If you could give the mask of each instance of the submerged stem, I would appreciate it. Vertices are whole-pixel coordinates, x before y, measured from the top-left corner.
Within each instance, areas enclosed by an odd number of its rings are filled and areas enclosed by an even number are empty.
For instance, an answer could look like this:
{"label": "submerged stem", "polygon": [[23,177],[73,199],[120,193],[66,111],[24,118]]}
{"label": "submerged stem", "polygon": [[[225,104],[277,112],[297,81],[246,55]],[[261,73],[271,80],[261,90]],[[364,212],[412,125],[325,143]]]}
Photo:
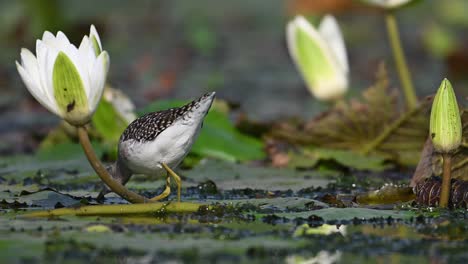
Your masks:
{"label": "submerged stem", "polygon": [[443,156],[443,173],[441,191],[439,205],[442,208],[446,208],[448,205],[451,187],[451,154],[449,153],[444,153]]}
{"label": "submerged stem", "polygon": [[79,140],[81,144],[87,158],[89,162],[95,171],[104,183],[114,192],[120,196],[124,199],[132,203],[145,203],[149,202],[148,199],[133,192],[129,190],[121,184],[113,179],[109,173],[97,157],[94,151],[90,142],[88,134],[86,128],[82,126],[78,126],[77,128]]}
{"label": "submerged stem", "polygon": [[392,11],[388,11],[385,16],[387,31],[393,54],[393,55],[400,80],[405,97],[408,109],[413,109],[417,103],[417,99],[409,70],[406,61],[404,53],[402,48],[400,36],[397,24],[396,19]]}
{"label": "submerged stem", "polygon": [[117,215],[121,216],[126,215],[132,215],[151,214],[160,212],[161,213],[190,213],[197,212],[202,204],[185,202],[167,203],[156,202],[158,203],[142,204],[109,205],[98,205],[84,206],[76,208],[64,208],[34,212],[26,214],[23,217],[50,217],[70,215],[81,216],[110,216]]}

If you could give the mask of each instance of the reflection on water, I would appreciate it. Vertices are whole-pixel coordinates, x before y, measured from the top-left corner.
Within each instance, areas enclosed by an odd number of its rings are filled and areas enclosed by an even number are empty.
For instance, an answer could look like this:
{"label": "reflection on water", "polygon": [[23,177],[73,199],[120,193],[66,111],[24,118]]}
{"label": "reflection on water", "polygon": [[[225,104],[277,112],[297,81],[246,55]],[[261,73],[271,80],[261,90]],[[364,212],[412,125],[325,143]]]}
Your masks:
{"label": "reflection on water", "polygon": [[346,226],[344,225],[334,225],[324,224],[320,226],[316,227],[310,227],[309,224],[305,224],[298,226],[294,232],[293,236],[298,237],[306,235],[329,235],[335,233],[339,233],[343,235],[344,237],[346,234]]}
{"label": "reflection on water", "polygon": [[326,251],[324,250],[319,252],[313,257],[309,258],[305,258],[301,256],[293,255],[287,257],[286,259],[286,263],[289,264],[330,264],[339,262],[341,258],[342,254],[342,252],[338,250],[332,253],[333,252]]}

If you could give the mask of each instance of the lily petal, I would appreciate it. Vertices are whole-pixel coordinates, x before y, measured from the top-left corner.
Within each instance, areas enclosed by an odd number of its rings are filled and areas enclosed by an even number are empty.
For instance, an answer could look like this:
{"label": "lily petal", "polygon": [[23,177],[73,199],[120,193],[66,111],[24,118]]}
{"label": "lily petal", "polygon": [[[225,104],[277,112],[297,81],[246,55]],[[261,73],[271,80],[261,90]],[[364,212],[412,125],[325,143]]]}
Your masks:
{"label": "lily petal", "polygon": [[56,39],[56,43],[57,43],[59,48],[61,51],[65,50],[71,45],[72,45],[66,36],[63,32],[59,31],[57,34]]}
{"label": "lily petal", "polygon": [[26,72],[27,72],[29,76],[34,83],[39,84],[37,88],[42,92],[42,88],[40,84],[40,79],[39,68],[38,63],[36,58],[32,53],[32,52],[27,49],[23,48],[22,50],[21,48],[21,64]]}
{"label": "lily petal", "polygon": [[338,62],[346,74],[349,72],[349,65],[347,57],[346,49],[343,37],[337,22],[335,18],[330,15],[326,15],[322,20],[318,27],[319,32],[335,55]]}
{"label": "lily petal", "polygon": [[43,41],[45,45],[48,45],[55,48],[58,48],[58,44],[56,43],[56,39],[54,35],[50,32],[49,31],[45,31],[43,34],[42,39],[42,43]]}
{"label": "lily petal", "polygon": [[[42,73],[44,75],[44,79],[47,85],[44,89],[47,95],[50,99],[50,101],[56,102],[55,96],[54,95],[53,82],[53,78],[52,74],[56,58],[57,58],[58,52],[57,50],[53,49],[47,49],[47,47],[45,47],[45,57],[42,67],[41,65],[42,69],[41,75]],[[57,109],[59,109],[58,107],[57,105]]]}
{"label": "lily petal", "polygon": [[38,84],[34,82],[30,77],[30,76],[22,66],[17,62],[16,61],[16,66],[19,73],[28,90],[39,103],[47,109],[53,113],[60,116],[61,115],[55,103],[50,101],[44,93],[43,95],[41,88],[36,85]]}
{"label": "lily petal", "polygon": [[97,46],[98,47],[94,47],[94,49],[98,48],[99,50],[96,55],[103,51],[102,46],[100,39],[100,38],[94,25],[91,25],[90,29],[90,33],[89,37],[94,46],[95,45],[94,41],[96,42]]}
{"label": "lily petal", "polygon": [[110,62],[108,54],[105,50],[98,56],[92,68],[92,75],[90,76],[91,82],[91,86],[95,88],[91,92],[88,98],[89,104],[90,109],[93,111],[97,106],[103,93],[106,79],[109,67],[109,62]]}

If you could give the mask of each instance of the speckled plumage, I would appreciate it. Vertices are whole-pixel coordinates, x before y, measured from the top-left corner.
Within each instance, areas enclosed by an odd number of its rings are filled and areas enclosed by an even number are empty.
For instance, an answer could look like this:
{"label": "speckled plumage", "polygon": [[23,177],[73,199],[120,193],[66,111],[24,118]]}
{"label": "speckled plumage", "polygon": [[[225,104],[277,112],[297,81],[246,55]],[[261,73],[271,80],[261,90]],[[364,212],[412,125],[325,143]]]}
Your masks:
{"label": "speckled plumage", "polygon": [[139,142],[151,141],[155,139],[159,134],[170,126],[177,120],[180,118],[185,118],[185,114],[188,113],[202,101],[208,97],[212,96],[212,93],[207,93],[198,99],[191,102],[181,107],[173,108],[156,112],[149,113],[133,121],[126,129],[121,136],[120,141],[123,142],[131,139],[135,140]]}

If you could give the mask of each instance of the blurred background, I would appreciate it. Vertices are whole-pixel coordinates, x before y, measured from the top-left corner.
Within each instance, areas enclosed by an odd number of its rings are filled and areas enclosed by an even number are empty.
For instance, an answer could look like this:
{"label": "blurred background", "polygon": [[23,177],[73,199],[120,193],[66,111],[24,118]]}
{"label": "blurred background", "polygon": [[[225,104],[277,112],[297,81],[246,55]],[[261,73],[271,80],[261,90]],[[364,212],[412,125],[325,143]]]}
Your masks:
{"label": "blurred background", "polygon": [[[73,43],[79,44],[83,35],[88,34],[90,23],[97,27],[105,50],[109,51],[111,62],[108,83],[128,94],[138,108],[162,98],[192,99],[208,91],[218,91],[218,97],[235,104],[253,120],[268,121],[297,116],[309,119],[327,107],[310,95],[288,55],[285,39],[285,24],[296,14],[304,14],[313,21],[328,13],[335,15],[343,31],[351,68],[351,90],[347,96],[358,96],[361,90],[372,84],[377,66],[382,60],[387,63],[392,86],[399,87],[399,82],[394,68],[383,19],[381,12],[354,0],[252,0],[221,1],[213,0],[181,1],[161,0],[157,1],[89,0],[74,1],[56,0],[28,0],[16,1],[0,0],[0,154],[4,155],[33,152],[40,141],[60,120],[42,108],[29,94],[16,71],[15,60],[20,60],[20,47],[25,47],[35,52],[35,41],[46,30],[53,32],[63,31]],[[468,33],[467,0],[422,0],[397,12],[402,40],[418,95],[422,97],[434,93],[445,76],[450,79],[460,99],[468,97]]]}

